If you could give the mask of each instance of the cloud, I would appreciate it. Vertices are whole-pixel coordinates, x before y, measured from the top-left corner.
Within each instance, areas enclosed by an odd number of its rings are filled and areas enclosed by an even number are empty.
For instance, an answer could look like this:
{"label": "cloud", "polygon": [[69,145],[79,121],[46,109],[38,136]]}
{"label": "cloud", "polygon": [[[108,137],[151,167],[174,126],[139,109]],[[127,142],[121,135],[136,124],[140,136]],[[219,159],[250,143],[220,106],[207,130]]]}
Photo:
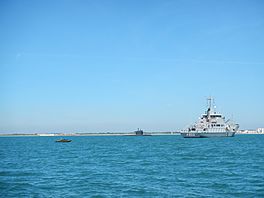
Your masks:
{"label": "cloud", "polygon": [[249,61],[231,60],[224,60],[196,59],[180,59],[176,58],[156,57],[147,57],[127,56],[129,57],[123,56],[118,57],[116,56],[91,56],[88,54],[58,54],[38,53],[17,53],[16,56],[17,59],[21,57],[22,55],[24,56],[28,56],[49,57],[62,57],[79,58],[83,58],[102,59],[117,60],[136,61],[148,61],[171,62],[193,63],[201,63],[222,64],[227,64],[246,65],[264,65],[264,61],[262,62]]}
{"label": "cloud", "polygon": [[264,65],[264,62],[256,62],[244,61],[228,60],[199,60],[194,59],[190,60],[191,62],[204,63],[210,63],[225,64],[232,64],[247,65]]}

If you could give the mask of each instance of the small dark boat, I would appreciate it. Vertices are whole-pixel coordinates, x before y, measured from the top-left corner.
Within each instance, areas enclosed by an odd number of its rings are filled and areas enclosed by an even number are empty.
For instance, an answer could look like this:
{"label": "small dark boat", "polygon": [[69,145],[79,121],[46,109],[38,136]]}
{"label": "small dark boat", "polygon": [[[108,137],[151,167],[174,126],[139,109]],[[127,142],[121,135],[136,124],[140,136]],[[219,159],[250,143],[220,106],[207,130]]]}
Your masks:
{"label": "small dark boat", "polygon": [[134,131],[135,135],[138,136],[152,136],[149,134],[145,134],[142,129],[137,128],[139,129],[136,131]]}
{"label": "small dark boat", "polygon": [[135,135],[138,136],[143,136],[144,133],[143,130],[142,130],[138,128],[138,129],[139,130],[135,131]]}
{"label": "small dark boat", "polygon": [[56,142],[66,142],[64,143],[68,142],[71,142],[73,140],[63,139],[59,139],[61,140],[56,140]]}

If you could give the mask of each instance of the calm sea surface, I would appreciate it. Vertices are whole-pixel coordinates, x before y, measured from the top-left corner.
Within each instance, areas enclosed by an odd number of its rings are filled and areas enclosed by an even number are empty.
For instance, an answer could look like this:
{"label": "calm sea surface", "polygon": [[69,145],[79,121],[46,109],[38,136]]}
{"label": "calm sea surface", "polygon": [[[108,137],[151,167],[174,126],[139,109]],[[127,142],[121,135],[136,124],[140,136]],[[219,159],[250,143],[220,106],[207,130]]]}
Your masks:
{"label": "calm sea surface", "polygon": [[111,137],[68,137],[74,141],[70,143],[57,143],[53,142],[59,137],[0,137],[0,197],[244,197],[264,197],[264,135],[238,135],[233,138],[189,139],[185,139],[179,136]]}

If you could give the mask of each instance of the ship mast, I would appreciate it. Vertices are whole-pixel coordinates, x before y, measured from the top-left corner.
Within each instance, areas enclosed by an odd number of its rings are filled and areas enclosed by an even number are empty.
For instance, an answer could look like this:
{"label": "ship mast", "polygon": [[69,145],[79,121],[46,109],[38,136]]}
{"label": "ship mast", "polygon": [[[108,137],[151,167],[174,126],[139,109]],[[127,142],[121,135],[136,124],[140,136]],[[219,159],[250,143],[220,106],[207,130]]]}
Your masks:
{"label": "ship mast", "polygon": [[208,107],[211,111],[212,107],[212,103],[213,99],[211,96],[207,99],[208,101]]}
{"label": "ship mast", "polygon": [[212,102],[213,98],[211,97],[210,97],[206,100],[208,101],[207,104],[208,107],[207,114],[210,114],[212,110]]}
{"label": "ship mast", "polygon": [[212,112],[212,104],[213,98],[210,96],[207,100],[208,109],[207,112],[207,119],[210,124],[211,117],[210,116]]}

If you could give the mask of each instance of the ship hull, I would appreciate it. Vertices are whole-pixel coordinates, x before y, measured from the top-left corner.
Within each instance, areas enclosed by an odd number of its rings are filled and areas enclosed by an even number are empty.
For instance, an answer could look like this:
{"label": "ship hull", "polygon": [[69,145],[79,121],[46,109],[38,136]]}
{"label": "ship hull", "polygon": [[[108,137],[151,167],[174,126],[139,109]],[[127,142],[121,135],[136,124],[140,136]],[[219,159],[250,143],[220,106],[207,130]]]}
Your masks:
{"label": "ship hull", "polygon": [[236,132],[195,132],[197,133],[193,132],[184,132],[180,134],[185,138],[203,138],[220,137],[234,137],[235,133]]}

